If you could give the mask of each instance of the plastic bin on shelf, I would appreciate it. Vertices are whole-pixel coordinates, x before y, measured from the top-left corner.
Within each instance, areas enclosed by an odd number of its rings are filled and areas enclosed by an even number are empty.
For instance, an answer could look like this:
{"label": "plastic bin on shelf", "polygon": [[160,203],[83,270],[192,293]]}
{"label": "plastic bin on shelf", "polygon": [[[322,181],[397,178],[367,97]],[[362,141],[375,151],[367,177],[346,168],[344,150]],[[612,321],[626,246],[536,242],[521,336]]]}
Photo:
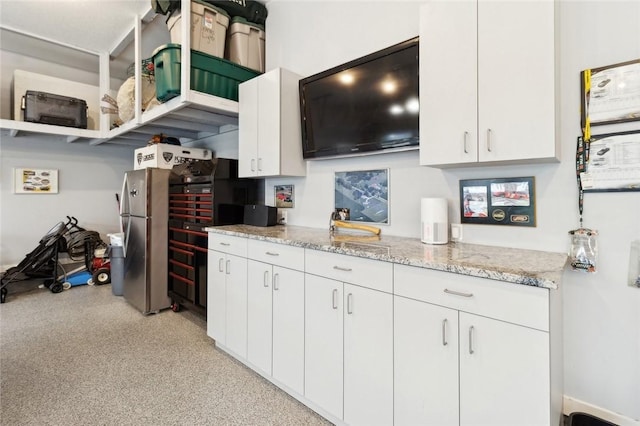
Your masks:
{"label": "plastic bin on shelf", "polygon": [[[224,57],[227,29],[229,25],[229,15],[224,10],[199,0],[191,0],[191,46],[192,50],[199,51],[213,56]],[[182,21],[181,10],[179,8],[168,18],[167,25],[170,32],[171,42],[175,44],[182,44]]]}
{"label": "plastic bin on shelf", "polygon": [[227,51],[226,58],[235,63],[264,73],[265,63],[265,33],[264,26],[250,22],[243,18],[239,17],[233,17],[228,32]]}
{"label": "plastic bin on shelf", "polygon": [[[196,51],[191,49],[191,89],[197,91],[237,101],[239,84],[260,74],[260,72],[247,68],[224,59]],[[156,96],[159,101],[164,102],[180,95],[181,65],[181,46],[176,44],[169,44],[158,47],[153,53],[156,81]]]}

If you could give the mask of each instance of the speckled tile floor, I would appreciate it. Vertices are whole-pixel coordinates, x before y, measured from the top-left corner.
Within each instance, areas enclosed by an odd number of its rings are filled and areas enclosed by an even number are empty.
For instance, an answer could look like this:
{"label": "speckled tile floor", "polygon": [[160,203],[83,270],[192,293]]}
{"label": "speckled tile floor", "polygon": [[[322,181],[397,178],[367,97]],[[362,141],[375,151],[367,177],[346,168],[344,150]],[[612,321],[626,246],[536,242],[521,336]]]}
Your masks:
{"label": "speckled tile floor", "polygon": [[206,323],[194,313],[164,311],[155,315],[143,316],[121,298],[112,295],[110,285],[100,286],[77,286],[58,294],[36,288],[21,292],[10,291],[5,304],[0,305],[0,424],[5,425],[326,425],[331,424],[238,362],[214,348],[212,340],[206,336]]}

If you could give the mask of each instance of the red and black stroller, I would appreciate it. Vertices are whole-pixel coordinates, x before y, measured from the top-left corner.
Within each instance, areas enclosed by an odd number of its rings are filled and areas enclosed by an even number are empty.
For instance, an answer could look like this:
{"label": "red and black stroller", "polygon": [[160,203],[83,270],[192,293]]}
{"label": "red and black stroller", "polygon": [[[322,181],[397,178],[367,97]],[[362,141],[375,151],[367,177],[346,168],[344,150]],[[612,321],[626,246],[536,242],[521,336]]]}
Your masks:
{"label": "red and black stroller", "polygon": [[77,260],[80,256],[84,261],[85,266],[91,273],[97,267],[101,267],[109,263],[101,259],[95,259],[95,251],[99,248],[106,248],[106,244],[102,240],[97,232],[87,230],[78,226],[78,220],[74,217],[67,216],[67,221],[58,223],[46,233],[39,242],[37,247],[32,251],[17,265],[8,269],[0,279],[0,303],[5,303],[8,291],[7,286],[14,282],[35,279],[43,279],[45,287],[55,294],[63,291],[63,282],[60,278],[66,278],[66,274],[59,261],[61,253],[67,253],[70,259]]}

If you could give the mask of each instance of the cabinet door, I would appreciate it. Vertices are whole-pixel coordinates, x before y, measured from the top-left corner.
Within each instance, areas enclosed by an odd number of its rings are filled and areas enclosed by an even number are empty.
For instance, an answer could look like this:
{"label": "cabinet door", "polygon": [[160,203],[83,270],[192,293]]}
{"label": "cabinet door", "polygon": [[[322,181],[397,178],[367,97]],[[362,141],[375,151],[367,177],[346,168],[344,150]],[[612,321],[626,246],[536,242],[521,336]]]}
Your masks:
{"label": "cabinet door", "polygon": [[436,0],[429,2],[421,8],[420,20],[420,165],[433,165],[477,162],[477,1],[460,1],[448,2]]}
{"label": "cabinet door", "polygon": [[555,5],[553,1],[502,2],[478,0],[478,69],[479,161],[495,161],[546,158],[556,157],[555,146],[555,58],[554,13]]}
{"label": "cabinet door", "polygon": [[309,274],[305,274],[305,373],[304,394],[307,399],[330,413],[339,419],[343,419],[343,284],[339,282]]}
{"label": "cabinet door", "polygon": [[207,283],[207,335],[214,339],[216,343],[225,344],[226,328],[226,281],[225,266],[226,254],[209,249],[208,254]]}
{"label": "cabinet door", "polygon": [[514,425],[514,419],[522,418],[526,425],[550,425],[550,393],[549,339],[548,333],[488,318],[460,312],[459,316],[460,350],[460,425]]}
{"label": "cabinet door", "polygon": [[248,302],[247,313],[247,361],[271,376],[272,360],[272,266],[255,260],[248,260],[248,271],[247,298]]}
{"label": "cabinet door", "polygon": [[[280,174],[280,129],[282,121],[280,103],[280,69],[275,69],[256,78],[258,81],[258,127],[257,160],[257,176],[272,176]],[[298,117],[287,117],[286,120],[293,120]]]}
{"label": "cabinet door", "polygon": [[242,358],[246,358],[247,354],[247,259],[232,255],[227,255],[225,264],[226,284],[226,335],[225,346]]}
{"label": "cabinet door", "polygon": [[273,266],[273,351],[272,374],[275,379],[302,395],[304,391],[304,272]]}
{"label": "cabinet door", "polygon": [[393,299],[391,294],[344,283],[344,422],[353,425],[393,425]]}
{"label": "cabinet door", "polygon": [[238,154],[239,158],[238,169],[238,173],[239,177],[254,177],[257,173],[257,155],[258,133],[258,118],[259,114],[258,105],[258,79],[254,78],[239,84],[239,108],[238,121],[239,125],[238,134]]}
{"label": "cabinet door", "polygon": [[458,408],[458,311],[402,297],[394,296],[394,425],[422,425],[459,426]]}

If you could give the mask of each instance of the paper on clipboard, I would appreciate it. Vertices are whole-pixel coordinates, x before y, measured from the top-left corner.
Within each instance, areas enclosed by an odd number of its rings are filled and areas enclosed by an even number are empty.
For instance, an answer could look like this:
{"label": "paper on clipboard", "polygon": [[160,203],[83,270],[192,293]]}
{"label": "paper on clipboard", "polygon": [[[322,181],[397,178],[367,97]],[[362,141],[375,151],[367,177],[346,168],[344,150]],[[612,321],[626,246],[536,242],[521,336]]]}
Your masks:
{"label": "paper on clipboard", "polygon": [[617,134],[593,137],[590,144],[590,153],[585,172],[580,173],[582,188],[586,191],[640,191],[640,131],[635,133]]}

